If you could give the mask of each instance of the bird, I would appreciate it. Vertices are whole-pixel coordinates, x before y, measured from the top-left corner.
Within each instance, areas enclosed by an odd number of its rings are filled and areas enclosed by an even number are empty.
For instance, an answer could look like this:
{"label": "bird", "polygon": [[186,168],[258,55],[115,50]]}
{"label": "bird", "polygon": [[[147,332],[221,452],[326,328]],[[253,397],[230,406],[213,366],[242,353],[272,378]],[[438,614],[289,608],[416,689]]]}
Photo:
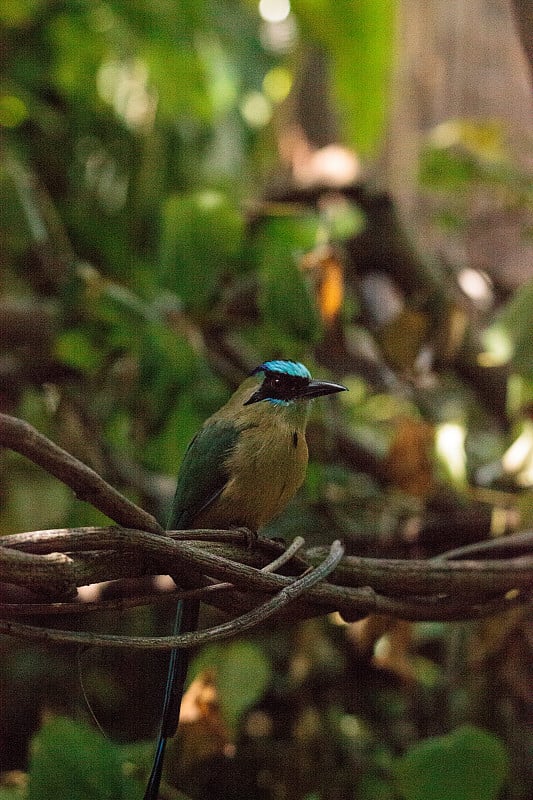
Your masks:
{"label": "bird", "polygon": [[[259,365],[237,389],[224,406],[208,418],[188,446],[179,470],[176,489],[167,526],[167,530],[248,528],[254,535],[279,515],[303,483],[308,463],[308,450],[305,435],[311,399],[347,390],[343,385],[325,380],[313,380],[309,371],[303,364],[290,360],[268,360]],[[170,656],[158,738],[151,772],[143,800],[157,800],[162,773],[166,741],[176,733],[188,664],[188,650],[174,648]],[[198,622],[199,600],[178,601],[173,634],[195,631]]]}

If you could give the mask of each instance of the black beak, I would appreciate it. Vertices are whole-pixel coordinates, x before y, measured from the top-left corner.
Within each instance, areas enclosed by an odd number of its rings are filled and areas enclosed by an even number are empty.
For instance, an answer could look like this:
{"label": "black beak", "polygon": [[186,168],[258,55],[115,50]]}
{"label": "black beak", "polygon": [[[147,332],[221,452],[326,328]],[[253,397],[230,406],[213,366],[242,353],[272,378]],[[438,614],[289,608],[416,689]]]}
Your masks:
{"label": "black beak", "polygon": [[348,391],[346,386],[328,381],[310,380],[307,386],[303,390],[300,397],[304,399],[310,399],[343,391]]}
{"label": "black beak", "polygon": [[346,386],[328,381],[311,380],[307,381],[301,378],[296,379],[289,376],[287,379],[290,385],[280,386],[267,385],[266,381],[254,392],[248,400],[243,403],[245,406],[265,400],[288,402],[303,400],[309,400],[314,398],[347,390]]}

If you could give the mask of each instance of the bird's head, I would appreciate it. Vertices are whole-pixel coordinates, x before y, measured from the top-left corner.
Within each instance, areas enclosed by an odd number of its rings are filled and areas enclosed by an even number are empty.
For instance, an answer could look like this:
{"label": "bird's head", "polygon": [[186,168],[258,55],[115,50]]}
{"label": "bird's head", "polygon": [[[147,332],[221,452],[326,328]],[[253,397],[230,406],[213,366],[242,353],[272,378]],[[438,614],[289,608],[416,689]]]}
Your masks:
{"label": "bird's head", "polygon": [[243,405],[248,405],[262,401],[266,401],[278,405],[288,405],[298,401],[306,401],[321,396],[347,390],[344,386],[328,381],[313,380],[309,371],[303,364],[288,360],[274,360],[265,362],[253,370],[252,375],[263,376],[262,381],[257,389]]}

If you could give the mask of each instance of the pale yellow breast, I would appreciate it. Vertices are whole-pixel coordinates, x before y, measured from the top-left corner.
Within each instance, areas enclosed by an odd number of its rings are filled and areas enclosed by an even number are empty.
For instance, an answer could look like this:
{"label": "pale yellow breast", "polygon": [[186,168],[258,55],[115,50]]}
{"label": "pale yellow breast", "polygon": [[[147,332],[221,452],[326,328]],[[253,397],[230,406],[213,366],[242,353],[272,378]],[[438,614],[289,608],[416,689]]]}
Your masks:
{"label": "pale yellow breast", "polygon": [[234,451],[228,459],[226,465],[230,478],[220,497],[195,520],[195,527],[216,527],[245,526],[257,531],[280,514],[304,481],[308,460],[308,452],[305,437],[305,421],[287,421],[281,413],[273,425],[274,418],[267,416],[251,419],[243,430]]}

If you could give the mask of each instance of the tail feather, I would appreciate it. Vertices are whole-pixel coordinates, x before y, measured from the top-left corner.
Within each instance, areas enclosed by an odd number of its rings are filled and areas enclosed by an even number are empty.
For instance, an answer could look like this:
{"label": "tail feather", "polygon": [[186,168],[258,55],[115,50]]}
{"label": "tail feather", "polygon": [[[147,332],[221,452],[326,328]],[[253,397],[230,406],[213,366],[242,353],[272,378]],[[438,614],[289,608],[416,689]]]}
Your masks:
{"label": "tail feather", "polygon": [[[189,651],[182,649],[173,649],[170,655],[160,727],[156,749],[150,777],[144,795],[144,800],[157,800],[162,773],[165,749],[167,739],[175,734],[178,725],[181,704],[187,672],[189,659]],[[177,606],[173,630],[174,635],[196,630],[198,622],[199,606],[199,601],[189,601],[185,602],[180,600]]]}
{"label": "tail feather", "polygon": [[142,800],[157,800],[159,793],[159,788],[161,779],[164,756],[167,738],[160,736],[158,740],[150,777]]}

